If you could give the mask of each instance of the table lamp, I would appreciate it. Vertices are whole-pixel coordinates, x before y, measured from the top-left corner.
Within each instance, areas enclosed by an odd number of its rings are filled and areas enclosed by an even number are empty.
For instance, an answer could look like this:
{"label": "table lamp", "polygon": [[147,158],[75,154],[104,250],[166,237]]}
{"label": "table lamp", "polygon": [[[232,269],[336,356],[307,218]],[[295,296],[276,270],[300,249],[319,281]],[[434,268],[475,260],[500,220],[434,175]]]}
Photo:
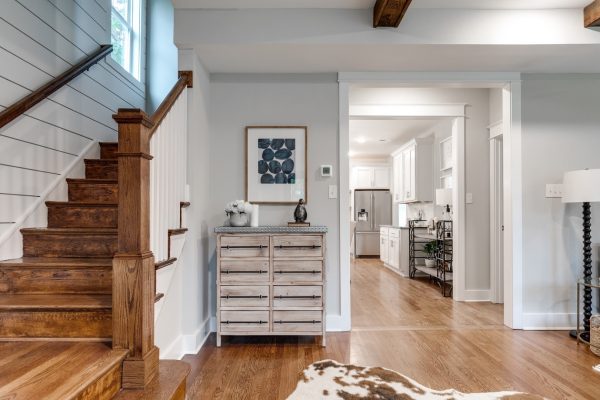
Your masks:
{"label": "table lamp", "polygon": [[[591,280],[592,274],[591,222],[591,202],[600,202],[600,169],[588,169],[584,170],[578,170],[565,173],[563,181],[563,192],[562,203],[583,203],[583,278],[586,280]],[[584,328],[581,338],[589,342],[590,326],[590,320],[592,313],[592,289],[585,286],[583,300],[584,310],[583,322]],[[576,337],[576,331],[570,331],[571,336]]]}
{"label": "table lamp", "polygon": [[450,206],[452,205],[452,189],[446,188],[441,189],[436,189],[436,205],[445,207],[442,217],[443,220],[450,220],[452,219]]}

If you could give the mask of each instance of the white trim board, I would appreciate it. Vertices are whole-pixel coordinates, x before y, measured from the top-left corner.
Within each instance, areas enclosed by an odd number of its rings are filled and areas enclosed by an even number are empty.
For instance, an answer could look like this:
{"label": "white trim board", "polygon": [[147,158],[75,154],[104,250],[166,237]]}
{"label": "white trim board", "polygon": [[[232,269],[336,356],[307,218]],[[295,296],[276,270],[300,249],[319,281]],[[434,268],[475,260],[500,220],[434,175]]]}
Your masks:
{"label": "white trim board", "polygon": [[490,289],[478,290],[473,289],[469,289],[464,291],[463,301],[468,302],[489,302],[490,300]]}
{"label": "white trim board", "polygon": [[577,320],[577,313],[524,313],[522,316],[523,330],[570,330],[576,328]]}

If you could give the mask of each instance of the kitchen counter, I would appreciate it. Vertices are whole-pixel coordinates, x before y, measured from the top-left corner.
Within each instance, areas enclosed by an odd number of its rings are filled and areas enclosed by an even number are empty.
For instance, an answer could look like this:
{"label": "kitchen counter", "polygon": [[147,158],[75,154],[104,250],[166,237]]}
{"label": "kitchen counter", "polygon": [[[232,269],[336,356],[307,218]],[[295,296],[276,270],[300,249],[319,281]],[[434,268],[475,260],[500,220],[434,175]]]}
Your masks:
{"label": "kitchen counter", "polygon": [[295,227],[283,226],[270,226],[248,227],[241,227],[221,226],[214,229],[215,233],[262,233],[266,234],[277,233],[320,233],[318,234],[327,233],[328,229],[326,226]]}

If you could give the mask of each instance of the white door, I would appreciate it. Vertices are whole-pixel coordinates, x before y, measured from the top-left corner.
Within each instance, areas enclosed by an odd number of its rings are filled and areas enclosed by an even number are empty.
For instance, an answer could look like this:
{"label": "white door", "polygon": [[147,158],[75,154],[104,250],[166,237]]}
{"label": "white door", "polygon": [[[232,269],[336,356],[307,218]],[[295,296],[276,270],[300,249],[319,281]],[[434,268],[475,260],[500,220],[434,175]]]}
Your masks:
{"label": "white door", "polygon": [[403,162],[402,163],[403,168],[402,175],[402,201],[408,201],[412,200],[411,188],[412,172],[411,157],[411,153],[409,148],[402,153]]}
{"label": "white door", "polygon": [[393,190],[394,196],[393,198],[394,202],[398,202],[402,201],[402,169],[403,171],[402,164],[402,154],[398,154],[400,155],[395,156],[393,160],[393,169],[392,173],[393,177]]}
{"label": "white door", "polygon": [[373,178],[374,188],[381,189],[390,189],[390,171],[388,167],[374,167],[373,170]]}
{"label": "white door", "polygon": [[399,238],[390,238],[389,241],[389,256],[388,254],[389,261],[389,265],[396,269],[399,269],[400,263],[400,242]]}
{"label": "white door", "polygon": [[380,235],[380,257],[381,261],[387,264],[389,263],[389,256],[388,239],[385,235]]}
{"label": "white door", "polygon": [[355,173],[355,188],[362,189],[369,189],[373,187],[373,168],[365,167],[357,167],[354,169]]}
{"label": "white door", "polygon": [[410,187],[409,191],[410,195],[409,196],[410,200],[417,200],[416,185],[416,147],[411,147],[408,152],[409,152],[410,161],[409,166],[410,164]]}
{"label": "white door", "polygon": [[499,133],[492,129],[491,134],[495,134],[490,141],[490,245],[490,251],[491,301],[494,303],[504,303],[504,229],[503,212],[504,208],[503,201],[504,197],[503,188],[503,139],[501,129]]}

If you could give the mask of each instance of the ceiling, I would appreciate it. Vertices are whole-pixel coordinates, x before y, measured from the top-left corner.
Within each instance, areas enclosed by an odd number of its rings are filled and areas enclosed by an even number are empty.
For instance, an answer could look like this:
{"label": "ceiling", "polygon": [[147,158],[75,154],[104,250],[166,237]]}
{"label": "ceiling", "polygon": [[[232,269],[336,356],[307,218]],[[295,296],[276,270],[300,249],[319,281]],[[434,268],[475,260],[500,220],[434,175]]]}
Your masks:
{"label": "ceiling", "polygon": [[388,156],[403,144],[412,139],[421,135],[430,133],[434,126],[441,121],[438,119],[402,119],[398,120],[350,120],[350,153],[352,157],[367,158],[379,158]]}
{"label": "ceiling", "polygon": [[[328,8],[351,9],[364,9],[373,7],[375,0],[172,0],[176,8],[222,9],[285,8],[297,9],[304,8]],[[591,0],[413,0],[411,8],[427,8],[488,9],[542,9],[565,8],[581,8],[589,4]]]}

